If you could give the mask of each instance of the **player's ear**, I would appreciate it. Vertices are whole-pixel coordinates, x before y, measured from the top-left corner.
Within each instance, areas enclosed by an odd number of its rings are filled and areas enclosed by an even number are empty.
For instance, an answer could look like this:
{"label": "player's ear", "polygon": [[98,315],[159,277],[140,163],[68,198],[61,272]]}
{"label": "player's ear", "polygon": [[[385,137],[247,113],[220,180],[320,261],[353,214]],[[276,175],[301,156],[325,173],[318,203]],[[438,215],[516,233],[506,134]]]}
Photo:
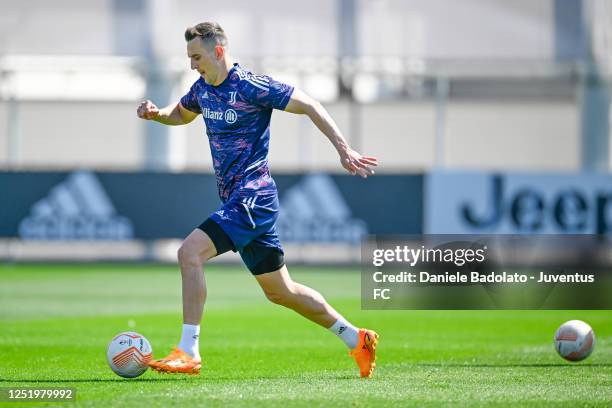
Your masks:
{"label": "player's ear", "polygon": [[215,55],[217,59],[223,58],[225,50],[224,49],[221,45],[216,45],[215,48]]}

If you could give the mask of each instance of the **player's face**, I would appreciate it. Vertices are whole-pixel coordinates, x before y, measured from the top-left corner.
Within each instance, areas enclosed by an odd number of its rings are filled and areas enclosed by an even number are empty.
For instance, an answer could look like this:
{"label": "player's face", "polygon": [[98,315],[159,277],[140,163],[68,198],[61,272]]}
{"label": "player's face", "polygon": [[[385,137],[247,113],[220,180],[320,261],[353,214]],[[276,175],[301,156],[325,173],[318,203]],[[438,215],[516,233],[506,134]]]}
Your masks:
{"label": "player's face", "polygon": [[191,62],[191,69],[196,70],[209,85],[218,85],[217,83],[221,73],[220,62],[216,55],[215,49],[208,49],[202,41],[198,38],[195,38],[187,43],[187,52]]}

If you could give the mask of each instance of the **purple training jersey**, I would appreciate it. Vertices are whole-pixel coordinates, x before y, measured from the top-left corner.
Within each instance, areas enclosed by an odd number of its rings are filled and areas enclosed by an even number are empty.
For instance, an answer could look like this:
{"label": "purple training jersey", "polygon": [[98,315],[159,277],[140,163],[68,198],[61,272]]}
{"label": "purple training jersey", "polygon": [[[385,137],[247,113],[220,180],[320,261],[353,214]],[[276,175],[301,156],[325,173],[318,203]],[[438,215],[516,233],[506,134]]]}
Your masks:
{"label": "purple training jersey", "polygon": [[225,80],[219,86],[210,86],[201,77],[194,83],[188,93],[181,98],[180,102],[183,107],[193,112],[202,114],[206,126],[220,198],[224,203],[235,194],[247,195],[276,193],[276,187],[268,168],[268,156],[270,133],[269,125],[273,109],[285,110],[294,88],[288,85],[274,80],[268,76],[255,75],[234,63]]}

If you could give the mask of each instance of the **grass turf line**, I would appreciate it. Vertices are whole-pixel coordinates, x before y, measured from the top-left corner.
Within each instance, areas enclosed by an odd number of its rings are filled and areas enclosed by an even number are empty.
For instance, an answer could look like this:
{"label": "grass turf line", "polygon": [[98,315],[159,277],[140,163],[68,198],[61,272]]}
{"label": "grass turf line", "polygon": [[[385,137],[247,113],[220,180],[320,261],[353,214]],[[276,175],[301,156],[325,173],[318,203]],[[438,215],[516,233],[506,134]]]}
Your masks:
{"label": "grass turf line", "polygon": [[[148,372],[134,380],[121,379],[111,372],[105,361],[106,344],[118,331],[137,330],[151,341],[156,357],[165,355],[178,340],[181,325],[180,280],[176,267],[133,265],[0,265],[0,386],[77,387],[77,406],[110,406],[192,404],[203,406],[363,406],[382,403],[411,406],[610,406],[612,390],[612,317],[608,311],[361,311],[359,307],[359,274],[350,271],[319,268],[292,268],[293,279],[311,285],[323,293],[338,310],[355,323],[376,329],[382,336],[377,369],[373,380],[359,380],[357,368],[342,344],[330,333],[287,310],[267,302],[249,273],[242,268],[210,267],[206,272],[209,296],[201,336],[201,349],[204,361],[202,375],[194,378]],[[594,354],[583,363],[569,364],[555,354],[551,339],[559,323],[576,318],[589,322],[595,329],[597,342]]]}

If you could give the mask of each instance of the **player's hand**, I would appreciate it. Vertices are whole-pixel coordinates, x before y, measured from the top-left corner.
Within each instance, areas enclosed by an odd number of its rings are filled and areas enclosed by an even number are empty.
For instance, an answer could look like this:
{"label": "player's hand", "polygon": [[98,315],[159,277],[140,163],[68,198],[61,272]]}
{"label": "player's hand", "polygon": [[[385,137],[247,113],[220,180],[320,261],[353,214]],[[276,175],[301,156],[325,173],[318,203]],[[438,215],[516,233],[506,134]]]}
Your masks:
{"label": "player's hand", "polygon": [[149,100],[144,100],[146,101],[141,102],[137,110],[137,114],[139,118],[148,120],[153,119],[159,115],[159,108]]}
{"label": "player's hand", "polygon": [[378,163],[377,158],[369,156],[364,156],[349,147],[339,153],[342,166],[350,173],[353,175],[358,175],[364,178],[375,174],[373,167],[377,167]]}

